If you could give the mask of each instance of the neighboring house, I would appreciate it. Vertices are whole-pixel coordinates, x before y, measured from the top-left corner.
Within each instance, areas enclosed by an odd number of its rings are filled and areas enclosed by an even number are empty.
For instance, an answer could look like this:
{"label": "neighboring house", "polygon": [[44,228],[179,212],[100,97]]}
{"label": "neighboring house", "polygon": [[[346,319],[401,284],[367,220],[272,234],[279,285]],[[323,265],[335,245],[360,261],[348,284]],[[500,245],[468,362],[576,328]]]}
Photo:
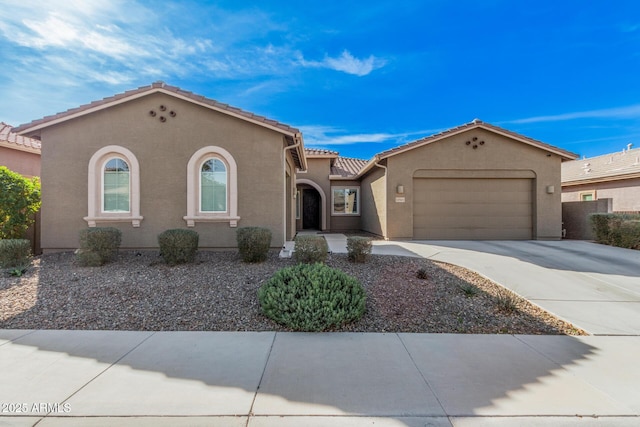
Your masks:
{"label": "neighboring house", "polygon": [[41,142],[35,139],[16,134],[10,126],[0,121],[0,166],[5,166],[15,172],[27,177],[31,177],[40,176],[41,160]]}
{"label": "neighboring house", "polygon": [[295,171],[306,169],[302,135],[297,129],[159,82],[19,126],[14,132],[42,140],[42,211],[41,243],[44,251],[77,249],[79,231],[88,226],[115,226],[123,231],[122,248],[157,248],[157,234],[172,228],[192,228],[200,234],[200,248],[224,248],[236,246],[236,226],[260,226],[269,228],[273,233],[272,246],[278,247],[295,235]]}
{"label": "neighboring house", "polygon": [[613,199],[611,208],[615,212],[640,212],[640,148],[632,149],[630,143],[626,149],[618,152],[590,158],[585,158],[563,163],[562,168],[562,202],[589,201],[603,199]]}
{"label": "neighboring house", "polygon": [[337,152],[320,149],[305,149],[299,130],[159,82],[19,126],[13,132],[41,140],[43,196],[41,238],[43,251],[76,249],[81,228],[113,225],[123,231],[122,248],[157,248],[157,234],[171,228],[192,228],[199,233],[201,248],[227,248],[236,246],[235,227],[260,226],[269,228],[273,234],[272,246],[276,247],[293,238],[297,230],[309,229],[329,231],[363,230],[390,239],[560,239],[561,233],[560,171],[562,161],[576,159],[577,155],[478,120],[381,153],[369,161],[340,157]]}
{"label": "neighboring house", "polygon": [[[324,230],[361,230],[392,239],[561,239],[561,162],[578,158],[575,154],[478,120],[381,153],[369,161],[340,158],[336,152],[324,150],[307,150],[309,172],[298,175],[298,229],[317,228]],[[321,200],[308,202],[307,197]]]}

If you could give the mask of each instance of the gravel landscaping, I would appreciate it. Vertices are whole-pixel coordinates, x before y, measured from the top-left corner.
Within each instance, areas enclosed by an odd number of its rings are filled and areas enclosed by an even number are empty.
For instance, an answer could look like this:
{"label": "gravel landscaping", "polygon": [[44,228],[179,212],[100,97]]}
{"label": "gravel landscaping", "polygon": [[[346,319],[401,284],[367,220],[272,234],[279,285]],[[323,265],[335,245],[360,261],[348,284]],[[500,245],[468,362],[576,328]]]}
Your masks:
{"label": "gravel landscaping", "polygon": [[[258,264],[241,263],[237,252],[199,252],[196,263],[171,267],[164,264],[156,251],[121,251],[117,261],[101,267],[79,267],[72,253],[49,254],[35,258],[27,272],[21,277],[12,277],[5,271],[0,278],[0,328],[33,329],[166,330],[255,331],[283,331],[287,330],[261,314],[257,296],[257,289],[280,268],[294,264],[293,259],[279,259],[276,252],[272,252],[266,262]],[[559,334],[584,335],[582,331],[521,299],[511,300],[502,287],[464,268],[420,259],[392,256],[372,256],[366,264],[351,264],[343,254],[332,254],[327,261],[328,266],[339,268],[360,280],[367,292],[367,310],[360,320],[333,330],[348,332],[506,333],[515,334]],[[427,279],[417,278],[417,272],[423,268]]]}

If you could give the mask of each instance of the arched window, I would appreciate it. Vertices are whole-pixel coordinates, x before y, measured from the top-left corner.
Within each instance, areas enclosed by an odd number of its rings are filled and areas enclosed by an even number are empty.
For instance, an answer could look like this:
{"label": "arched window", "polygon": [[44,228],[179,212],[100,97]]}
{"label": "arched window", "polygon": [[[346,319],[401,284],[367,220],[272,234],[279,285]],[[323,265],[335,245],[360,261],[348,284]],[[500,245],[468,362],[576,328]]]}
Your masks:
{"label": "arched window", "polygon": [[196,222],[229,222],[230,227],[236,227],[239,219],[237,212],[238,191],[237,186],[237,167],[233,156],[226,150],[220,147],[208,146],[202,148],[193,154],[187,165],[187,215],[183,217],[189,227],[194,227]]}
{"label": "arched window", "polygon": [[124,160],[120,158],[112,158],[106,162],[103,171],[102,200],[102,212],[130,212],[130,171],[128,163]]}
{"label": "arched window", "polygon": [[200,212],[227,212],[227,168],[224,162],[218,158],[210,158],[205,161],[200,169]]}
{"label": "arched window", "polygon": [[123,147],[114,145],[104,147],[96,152],[89,161],[88,174],[88,215],[84,218],[90,227],[94,227],[100,222],[104,223],[115,222],[131,222],[134,227],[139,227],[143,218],[140,214],[139,164],[136,157],[131,151]]}

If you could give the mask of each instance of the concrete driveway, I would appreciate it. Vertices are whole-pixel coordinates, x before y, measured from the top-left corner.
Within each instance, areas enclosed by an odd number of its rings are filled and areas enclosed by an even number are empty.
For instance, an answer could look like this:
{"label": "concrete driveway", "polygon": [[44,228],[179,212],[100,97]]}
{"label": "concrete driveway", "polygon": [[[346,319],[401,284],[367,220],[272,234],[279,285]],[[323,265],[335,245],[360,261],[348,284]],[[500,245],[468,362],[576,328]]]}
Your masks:
{"label": "concrete driveway", "polygon": [[640,251],[611,247],[583,241],[555,241],[375,241],[373,253],[417,256],[450,263],[468,268],[504,286],[559,317],[568,321],[594,335],[640,335]]}

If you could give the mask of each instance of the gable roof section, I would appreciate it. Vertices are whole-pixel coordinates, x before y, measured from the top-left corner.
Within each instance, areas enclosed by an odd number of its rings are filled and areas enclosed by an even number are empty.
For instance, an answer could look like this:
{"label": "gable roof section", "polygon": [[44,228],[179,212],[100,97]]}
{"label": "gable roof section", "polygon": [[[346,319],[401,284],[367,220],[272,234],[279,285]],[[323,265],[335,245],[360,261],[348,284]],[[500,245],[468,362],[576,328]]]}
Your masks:
{"label": "gable roof section", "polygon": [[368,163],[367,160],[353,158],[343,157],[337,157],[331,167],[330,172],[330,179],[354,179],[366,164]]}
{"label": "gable roof section", "polygon": [[306,169],[306,160],[304,154],[304,146],[301,132],[297,129],[282,123],[243,110],[181,89],[177,87],[168,85],[161,80],[150,85],[141,87],[85,104],[75,108],[26,123],[14,128],[14,132],[22,134],[38,135],[38,131],[44,128],[95,112],[135,99],[155,93],[163,93],[204,107],[225,114],[244,120],[275,131],[285,135],[289,146],[297,146],[292,154],[297,166],[301,169]]}
{"label": "gable roof section", "polygon": [[22,151],[33,153],[40,155],[41,153],[41,143],[36,139],[16,134],[11,126],[4,123],[5,122],[0,122],[0,146]]}
{"label": "gable roof section", "polygon": [[381,160],[446,138],[472,129],[481,128],[541,149],[559,155],[563,161],[578,159],[578,155],[551,145],[542,142],[505,129],[482,121],[478,119],[474,119],[473,121],[441,132],[379,153],[362,168],[357,175],[359,178]]}
{"label": "gable roof section", "polygon": [[562,163],[562,186],[577,185],[587,183],[609,181],[640,177],[640,148],[635,149],[629,149],[614,153]]}
{"label": "gable roof section", "polygon": [[445,138],[454,135],[467,131],[471,129],[482,128],[498,134],[500,134],[527,144],[559,155],[565,160],[572,160],[577,159],[578,155],[542,142],[505,129],[482,121],[478,119],[474,119],[473,121],[412,142],[394,148],[380,153],[376,156],[381,159],[389,157]]}
{"label": "gable roof section", "polygon": [[339,155],[339,153],[335,151],[325,149],[311,148],[305,148],[305,154],[307,157],[314,158],[337,158]]}

